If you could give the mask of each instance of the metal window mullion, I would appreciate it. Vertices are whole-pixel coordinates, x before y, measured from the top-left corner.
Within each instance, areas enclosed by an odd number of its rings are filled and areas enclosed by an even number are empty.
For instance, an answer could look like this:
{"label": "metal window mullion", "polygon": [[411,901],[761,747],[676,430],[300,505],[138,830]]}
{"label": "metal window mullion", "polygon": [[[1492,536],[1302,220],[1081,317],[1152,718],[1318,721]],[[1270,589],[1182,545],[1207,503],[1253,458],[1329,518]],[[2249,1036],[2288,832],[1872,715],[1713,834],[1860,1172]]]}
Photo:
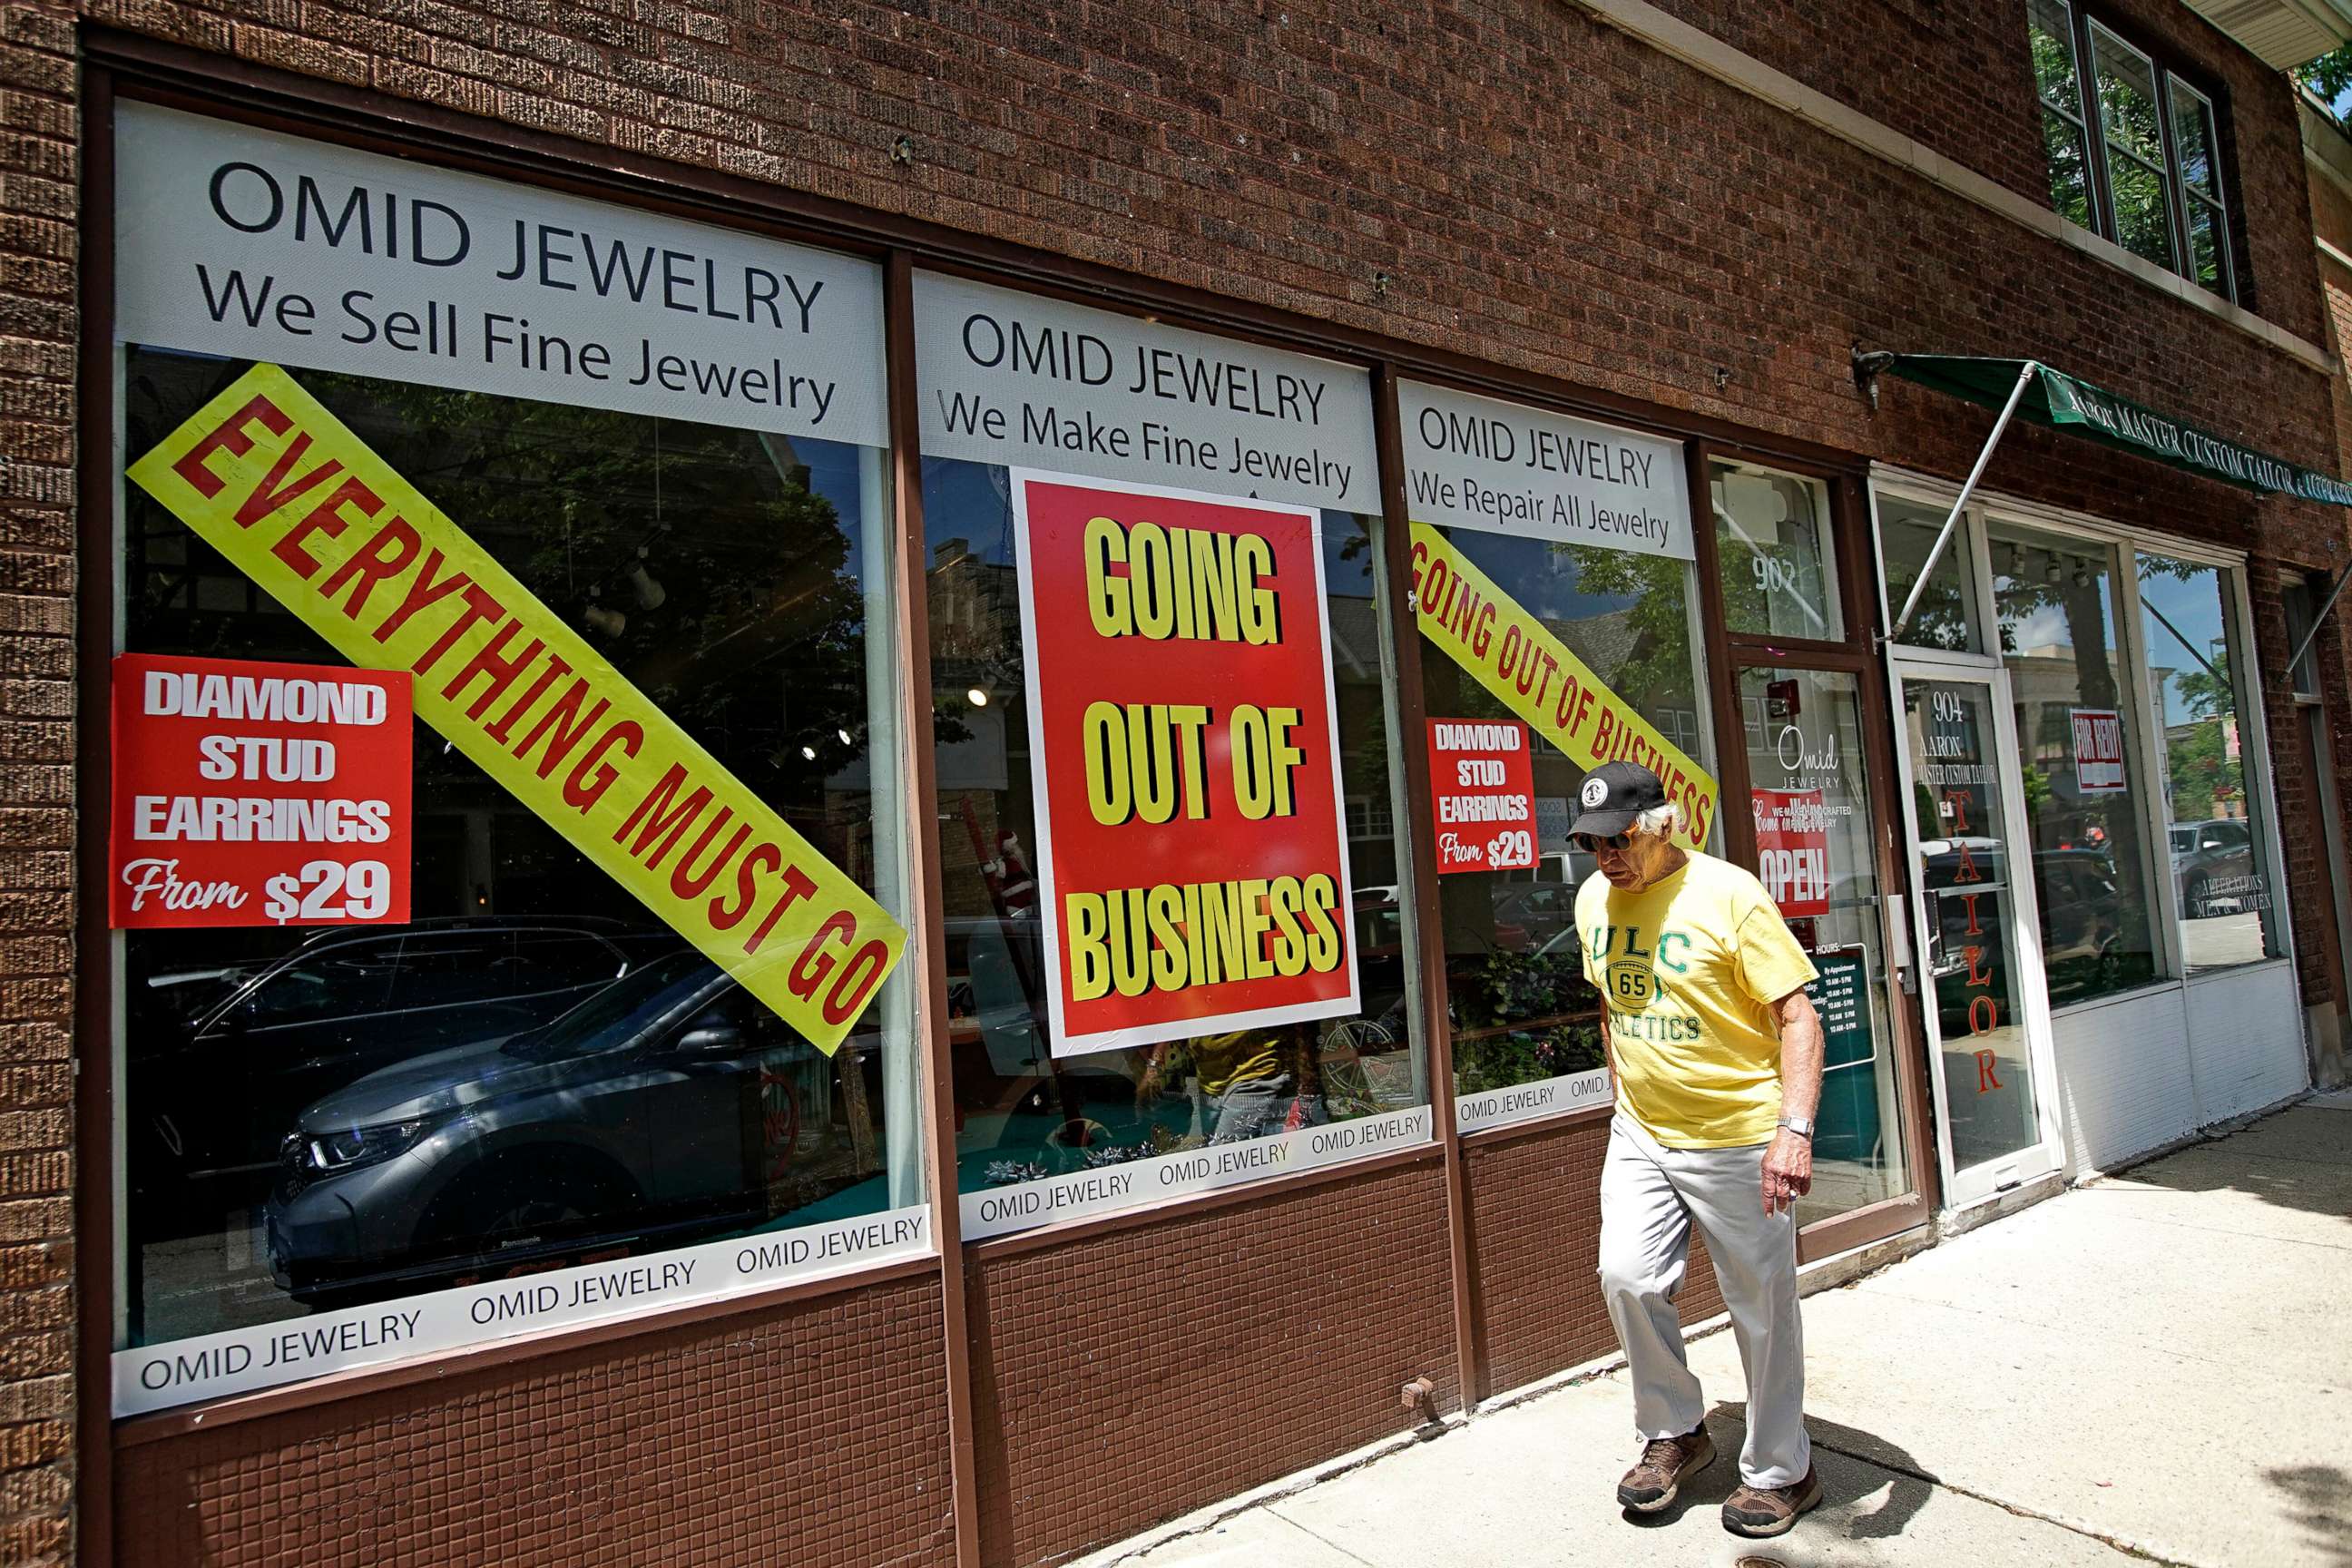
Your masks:
{"label": "metal window mullion", "polygon": [[[2189,187],[2183,173],[2176,132],[2171,74],[2151,62],[2151,71],[2155,80],[2159,138],[2168,166],[2161,179],[2171,199],[2172,211],[2168,216],[2176,249],[2175,270],[2190,282],[2203,286],[2193,275],[2196,267],[2192,239],[2188,227]],[[2209,148],[2208,165],[2210,169],[2213,156]]]}
{"label": "metal window mullion", "polygon": [[2160,976],[2178,982],[2185,977],[2185,949],[2169,852],[2171,816],[2166,777],[2167,763],[2158,691],[2147,678],[2153,674],[2139,591],[2137,548],[2128,542],[2116,545],[2122,566],[2116,576],[2121,689],[2137,710],[2137,723],[2126,733],[2137,736],[2137,763],[2147,785],[2140,793],[2139,821],[2149,847],[2151,885],[2148,890],[2156,924],[2155,945]]}

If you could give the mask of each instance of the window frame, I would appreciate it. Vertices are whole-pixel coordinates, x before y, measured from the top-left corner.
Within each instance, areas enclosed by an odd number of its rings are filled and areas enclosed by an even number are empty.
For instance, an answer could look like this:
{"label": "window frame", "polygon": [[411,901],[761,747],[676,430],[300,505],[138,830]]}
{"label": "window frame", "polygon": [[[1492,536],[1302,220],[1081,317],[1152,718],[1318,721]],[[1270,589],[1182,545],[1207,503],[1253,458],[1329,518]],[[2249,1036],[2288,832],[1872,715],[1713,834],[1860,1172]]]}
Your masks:
{"label": "window frame", "polygon": [[[1990,525],[1996,519],[2117,552],[2116,605],[2123,700],[2147,712],[2149,654],[2135,559],[2139,552],[2156,553],[2218,570],[2225,633],[2251,661],[2255,647],[2247,552],[1979,489],[1965,507],[1962,521],[1975,538],[1969,565],[1987,603],[1991,591]],[[2050,1008],[2053,1020],[2169,989],[2186,990],[2295,962],[2299,943],[2294,910],[2281,906],[2276,930],[2277,952],[2248,963],[2189,972],[2178,889],[2166,866],[2152,868],[2158,977],[2138,988]],[[2232,678],[2248,796],[2263,801],[2261,820],[2250,829],[2256,865],[2265,876],[2281,879],[2286,863],[2273,780],[2272,737],[2263,683],[2252,667],[2239,672],[2234,662]],[[1867,479],[1874,517],[1882,497],[1948,509],[1958,488],[1948,480],[1884,463],[1874,463]],[[2167,771],[2163,740],[2153,724],[2141,723],[2126,761],[2148,778],[2161,778]],[[1905,644],[1901,657],[1947,664],[1957,669],[1998,669],[2000,655],[1919,648]],[[2161,792],[2151,792],[2141,811],[2148,844],[2169,849],[2173,824]],[[2038,942],[2038,889],[2032,910]]]}
{"label": "window frame", "polygon": [[[2230,182],[2225,178],[2224,91],[2209,77],[2179,69],[2168,52],[2141,42],[2078,0],[2050,0],[2066,15],[2074,67],[2075,101],[2071,107],[2053,102],[2036,76],[2032,83],[2037,112],[2055,111],[2074,125],[2084,139],[2086,203],[2093,217],[2092,231],[2119,247],[2123,245],[2116,209],[2113,157],[2119,157],[2161,177],[2167,202],[2165,227],[2170,259],[2148,262],[2231,303],[2244,304],[2244,282],[2234,247],[2239,226],[2231,208]],[[2103,42],[2109,55],[2119,54],[2144,63],[2151,79],[2164,166],[2156,170],[2139,154],[2114,145],[2097,94]],[[2203,108],[2211,145],[2212,195],[2189,188],[2182,176],[2175,123],[2176,94],[2187,94]],[[2217,217],[2217,283],[2210,287],[2193,276],[2195,263],[2188,216],[2190,203],[2200,204]],[[2053,192],[2044,196],[2057,211]],[[2029,22],[2028,71],[2032,72]]]}

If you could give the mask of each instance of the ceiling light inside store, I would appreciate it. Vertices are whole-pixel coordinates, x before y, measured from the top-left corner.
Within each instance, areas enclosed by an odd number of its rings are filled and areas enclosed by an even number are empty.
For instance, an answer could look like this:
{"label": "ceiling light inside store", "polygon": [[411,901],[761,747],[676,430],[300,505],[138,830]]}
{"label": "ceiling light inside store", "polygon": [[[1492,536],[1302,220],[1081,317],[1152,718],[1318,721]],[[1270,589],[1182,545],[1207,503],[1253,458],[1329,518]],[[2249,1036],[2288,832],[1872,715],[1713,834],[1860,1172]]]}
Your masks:
{"label": "ceiling light inside store", "polygon": [[969,703],[975,707],[984,707],[988,705],[989,698],[987,691],[980,687],[974,687],[968,689],[966,695]]}
{"label": "ceiling light inside store", "polygon": [[853,747],[855,743],[851,735],[845,728],[836,731],[842,744],[845,747]]}
{"label": "ceiling light inside store", "polygon": [[814,762],[817,754],[814,747],[805,745],[801,749],[803,759]]}
{"label": "ceiling light inside store", "polygon": [[637,604],[644,609],[650,611],[660,607],[667,600],[667,588],[649,574],[646,562],[650,551],[646,545],[639,545],[637,552],[639,559],[629,566],[626,574]]}

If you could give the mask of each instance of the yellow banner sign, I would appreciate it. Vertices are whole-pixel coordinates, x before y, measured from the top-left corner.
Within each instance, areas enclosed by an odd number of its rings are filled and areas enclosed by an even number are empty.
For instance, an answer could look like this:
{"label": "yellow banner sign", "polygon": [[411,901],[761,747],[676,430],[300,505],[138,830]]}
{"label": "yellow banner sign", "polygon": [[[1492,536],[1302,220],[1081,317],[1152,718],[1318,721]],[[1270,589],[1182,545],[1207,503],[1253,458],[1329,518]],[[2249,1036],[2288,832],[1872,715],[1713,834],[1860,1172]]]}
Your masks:
{"label": "yellow banner sign", "polygon": [[1636,763],[1657,773],[1670,800],[1680,800],[1687,819],[1682,841],[1687,847],[1704,847],[1715,821],[1718,787],[1710,776],[1598,679],[1538,617],[1507,596],[1435,528],[1417,521],[1412,525],[1412,561],[1417,622],[1423,635],[1471,674],[1508,709],[1583,769],[1618,759]]}
{"label": "yellow banner sign", "polygon": [[833,1052],[903,952],[905,931],[870,896],[784,822],[461,530],[276,364],[257,364],[130,468],[130,477],[360,668],[415,673],[415,712],[639,900],[823,1050]]}

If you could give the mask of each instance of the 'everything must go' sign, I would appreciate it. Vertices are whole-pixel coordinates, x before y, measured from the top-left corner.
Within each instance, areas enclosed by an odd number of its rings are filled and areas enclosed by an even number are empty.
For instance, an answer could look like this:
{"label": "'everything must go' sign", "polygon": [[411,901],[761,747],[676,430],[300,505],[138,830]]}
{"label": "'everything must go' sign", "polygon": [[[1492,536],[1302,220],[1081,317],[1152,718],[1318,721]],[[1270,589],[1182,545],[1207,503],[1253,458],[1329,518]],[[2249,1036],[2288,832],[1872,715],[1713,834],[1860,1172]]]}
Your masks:
{"label": "'everything must go' sign", "polygon": [[319,666],[125,654],[113,660],[110,925],[130,928],[403,923],[410,918],[412,731],[410,675]]}
{"label": "'everything must go' sign", "polygon": [[1053,1051],[1065,1057],[1354,1012],[1358,983],[1349,950],[1349,879],[1317,510],[1302,507],[1105,483],[1015,468],[1013,473]]}
{"label": "'everything must go' sign", "polygon": [[581,637],[277,364],[257,364],[130,468],[130,478],[361,668],[412,673],[416,714],[813,1043],[832,1052],[901,955],[906,934],[884,910],[664,714]]}
{"label": "'everything must go' sign", "polygon": [[1686,822],[1678,841],[1689,848],[1704,848],[1714,824],[1718,792],[1713,778],[1611,689],[1536,616],[1510,598],[1435,527],[1416,521],[1412,526],[1412,571],[1417,622],[1422,634],[1571,761],[1588,771],[1610,760],[1628,760],[1648,768],[1659,777],[1669,799],[1681,801]]}

